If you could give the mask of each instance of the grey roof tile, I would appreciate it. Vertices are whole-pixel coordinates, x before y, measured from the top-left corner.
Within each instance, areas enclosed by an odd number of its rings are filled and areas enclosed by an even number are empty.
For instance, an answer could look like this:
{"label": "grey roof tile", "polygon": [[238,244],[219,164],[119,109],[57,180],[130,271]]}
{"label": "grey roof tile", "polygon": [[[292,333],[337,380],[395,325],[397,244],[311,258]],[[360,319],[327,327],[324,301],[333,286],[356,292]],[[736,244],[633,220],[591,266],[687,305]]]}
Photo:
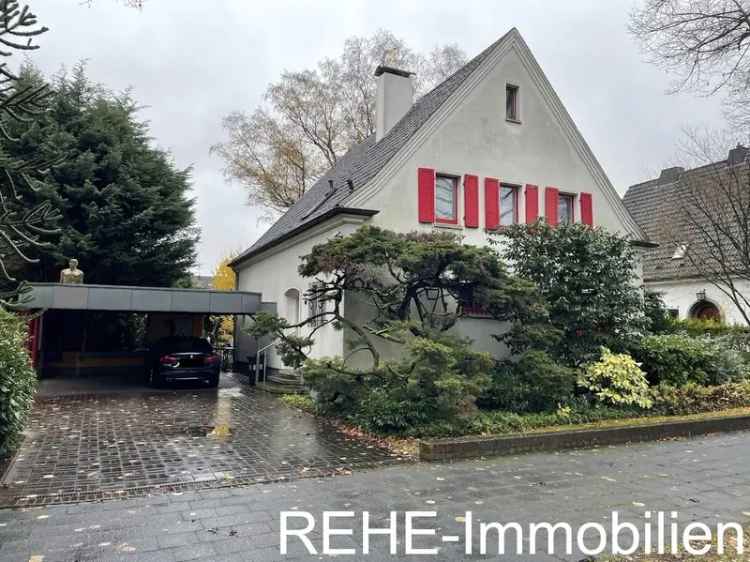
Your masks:
{"label": "grey roof tile", "polygon": [[[481,64],[494,49],[510,35],[511,30],[416,102],[403,118],[376,144],[374,134],[352,148],[324,175],[280,218],[249,248],[237,257],[231,264],[236,264],[272,245],[295,230],[302,230],[305,225],[312,224],[315,219],[337,207],[344,207],[343,203],[352,193],[346,180],[352,180],[355,192],[365,186],[391,159],[435,112]],[[330,188],[329,180],[333,180],[333,193]]]}
{"label": "grey roof tile", "polygon": [[[735,181],[747,182],[748,164],[730,167],[725,159],[707,165],[681,172],[676,176],[663,174],[661,178],[654,179],[631,186],[622,199],[626,208],[645,232],[650,240],[660,245],[644,253],[642,260],[644,280],[649,281],[674,280],[701,277],[701,271],[694,266],[694,262],[709,259],[715,251],[706,244],[704,238],[699,232],[701,228],[709,226],[708,217],[701,218],[701,213],[694,213],[692,218],[688,218],[685,205],[696,205],[701,201],[713,201],[717,209],[721,202],[717,197],[718,182]],[[685,257],[681,259],[673,259],[678,245],[688,245]],[[727,259],[736,261],[737,255],[727,248]]]}

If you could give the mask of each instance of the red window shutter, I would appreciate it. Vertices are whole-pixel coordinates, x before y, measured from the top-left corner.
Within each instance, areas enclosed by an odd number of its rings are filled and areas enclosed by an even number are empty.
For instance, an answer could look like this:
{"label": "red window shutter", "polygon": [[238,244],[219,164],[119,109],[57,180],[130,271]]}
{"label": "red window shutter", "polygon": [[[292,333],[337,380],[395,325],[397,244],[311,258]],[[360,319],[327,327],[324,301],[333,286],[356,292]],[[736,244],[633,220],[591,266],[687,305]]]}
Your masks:
{"label": "red window shutter", "polygon": [[499,225],[499,180],[492,178],[485,178],[485,228],[492,230],[497,229]]}
{"label": "red window shutter", "polygon": [[558,225],[558,208],[559,190],[553,187],[547,187],[545,191],[545,217],[548,224],[553,225]]}
{"label": "red window shutter", "polygon": [[418,219],[420,223],[433,223],[435,218],[435,170],[427,168],[418,168]]}
{"label": "red window shutter", "polygon": [[478,177],[474,175],[470,175],[466,174],[464,181],[464,207],[465,215],[464,219],[466,227],[473,228],[477,228],[479,225],[479,202]]}
{"label": "red window shutter", "polygon": [[525,222],[528,224],[534,223],[538,219],[539,213],[538,190],[538,186],[530,184],[527,184],[525,190]]}
{"label": "red window shutter", "polygon": [[590,193],[586,193],[582,192],[580,195],[581,222],[589,226],[593,226],[593,217],[592,196]]}

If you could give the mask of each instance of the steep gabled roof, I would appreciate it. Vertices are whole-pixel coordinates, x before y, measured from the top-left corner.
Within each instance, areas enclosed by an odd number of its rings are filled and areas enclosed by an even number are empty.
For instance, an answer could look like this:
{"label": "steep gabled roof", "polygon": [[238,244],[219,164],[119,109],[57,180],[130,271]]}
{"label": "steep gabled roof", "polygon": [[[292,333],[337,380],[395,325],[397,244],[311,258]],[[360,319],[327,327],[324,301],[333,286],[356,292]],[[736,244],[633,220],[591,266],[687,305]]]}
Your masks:
{"label": "steep gabled roof", "polygon": [[[352,148],[323,176],[275,223],[249,248],[231,262],[233,266],[270,247],[293,232],[302,230],[321,216],[340,206],[353,193],[347,182],[351,180],[355,192],[368,183],[408,141],[412,136],[461,85],[495,48],[501,44],[514,30],[511,30],[416,102],[403,118],[376,144],[374,134]],[[329,180],[334,181],[332,191]]]}
{"label": "steep gabled roof", "polygon": [[466,84],[471,85],[469,79],[485,61],[492,60],[492,54],[508,45],[516,45],[524,53],[531,67],[531,72],[574,147],[585,163],[635,241],[644,241],[646,236],[635,220],[630,216],[609,180],[516,29],[512,29],[444,81],[416,102],[403,118],[378,142],[371,136],[353,147],[322,177],[254,244],[229,264],[234,266],[319,222],[340,212],[351,212],[359,209],[360,213],[376,214],[377,210],[368,210],[359,206],[366,196],[358,197],[368,183],[372,181],[444,104]]}
{"label": "steep gabled roof", "polygon": [[[694,213],[691,219],[687,217],[684,205],[695,205],[703,201],[714,201],[716,205],[721,205],[722,197],[718,182],[736,182],[740,189],[748,182],[747,148],[740,151],[733,149],[730,153],[730,158],[687,170],[680,168],[670,168],[662,171],[660,177],[630,186],[623,199],[625,206],[647,235],[650,241],[657,243],[658,247],[645,252],[642,260],[644,281],[662,281],[701,277],[701,273],[693,264],[695,260],[708,259],[716,250],[708,246],[701,230],[706,229],[710,233],[713,229],[708,217],[699,212]],[[737,259],[736,251],[726,244],[726,260],[730,262]],[[732,153],[739,159],[733,162]]]}

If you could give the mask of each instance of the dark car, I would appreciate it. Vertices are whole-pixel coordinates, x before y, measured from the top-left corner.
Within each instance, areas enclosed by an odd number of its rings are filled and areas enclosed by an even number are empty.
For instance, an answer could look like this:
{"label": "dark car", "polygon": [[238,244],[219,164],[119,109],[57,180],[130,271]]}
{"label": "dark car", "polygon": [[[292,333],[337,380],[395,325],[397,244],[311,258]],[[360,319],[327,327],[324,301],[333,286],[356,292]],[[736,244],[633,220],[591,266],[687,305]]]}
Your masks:
{"label": "dark car", "polygon": [[150,349],[146,362],[146,372],[149,384],[158,387],[168,382],[185,381],[203,381],[211,387],[216,387],[219,381],[221,365],[221,358],[205,338],[171,336],[160,340]]}

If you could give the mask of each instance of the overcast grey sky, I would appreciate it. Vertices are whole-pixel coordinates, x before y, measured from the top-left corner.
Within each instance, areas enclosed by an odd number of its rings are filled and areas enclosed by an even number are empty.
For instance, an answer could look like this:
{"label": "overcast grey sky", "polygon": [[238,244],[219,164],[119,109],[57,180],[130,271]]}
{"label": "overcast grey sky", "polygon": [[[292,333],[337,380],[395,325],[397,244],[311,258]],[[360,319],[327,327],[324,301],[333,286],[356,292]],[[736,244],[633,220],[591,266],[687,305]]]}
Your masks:
{"label": "overcast grey sky", "polygon": [[516,25],[621,195],[630,184],[649,178],[674,160],[681,129],[686,126],[721,127],[719,100],[666,94],[670,81],[663,72],[645,63],[634,40],[627,34],[627,17],[634,0],[570,0],[566,2],[527,0],[523,2],[420,0],[272,0],[147,0],[142,10],[127,8],[118,0],[94,0],[89,8],[82,0],[26,0],[50,32],[38,40],[42,47],[31,59],[48,74],[86,58],[90,77],[115,91],[131,87],[137,100],[147,106],[141,116],[150,122],[156,144],[172,152],[178,167],[193,166],[197,216],[202,232],[197,270],[208,274],[230,250],[241,250],[254,241],[268,225],[258,221],[262,213],[246,205],[242,186],[224,181],[220,158],[209,155],[209,146],[223,139],[222,116],[233,110],[255,108],[265,88],[282,70],[308,68],[325,56],[337,57],[347,36],[367,35],[380,28],[389,29],[416,50],[427,51],[437,44],[457,42],[470,58]]}

